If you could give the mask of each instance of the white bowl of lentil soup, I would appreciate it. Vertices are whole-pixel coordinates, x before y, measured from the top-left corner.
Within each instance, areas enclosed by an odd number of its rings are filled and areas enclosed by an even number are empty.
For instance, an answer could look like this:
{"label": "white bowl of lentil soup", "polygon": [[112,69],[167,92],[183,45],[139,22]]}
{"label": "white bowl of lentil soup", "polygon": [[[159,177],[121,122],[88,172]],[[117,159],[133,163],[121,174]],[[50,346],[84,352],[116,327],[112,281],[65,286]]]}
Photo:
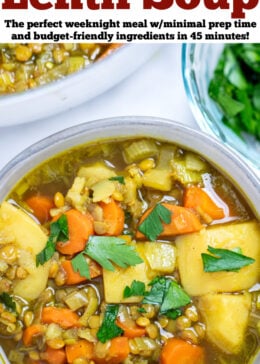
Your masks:
{"label": "white bowl of lentil soup", "polygon": [[59,113],[91,99],[123,80],[149,59],[159,46],[144,44],[139,45],[135,44],[130,45],[94,43],[59,43],[5,44],[1,43],[0,48],[0,101],[1,115],[0,126],[6,126],[34,121]]}
{"label": "white bowl of lentil soup", "polygon": [[0,175],[1,188],[0,193],[0,342],[11,364],[79,364],[172,364],[253,363],[259,350],[260,294],[259,288],[260,238],[259,180],[239,156],[210,136],[169,120],[147,117],[123,117],[90,122],[62,131],[28,148],[7,165]]}

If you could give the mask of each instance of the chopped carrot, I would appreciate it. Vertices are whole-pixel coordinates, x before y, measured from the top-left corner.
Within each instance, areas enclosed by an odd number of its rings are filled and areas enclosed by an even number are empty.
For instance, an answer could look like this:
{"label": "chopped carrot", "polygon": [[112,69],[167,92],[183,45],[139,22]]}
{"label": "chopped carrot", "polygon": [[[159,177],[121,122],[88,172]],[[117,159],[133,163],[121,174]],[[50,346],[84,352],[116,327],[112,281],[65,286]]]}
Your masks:
{"label": "chopped carrot", "polygon": [[124,332],[124,336],[128,338],[131,338],[140,337],[144,336],[146,332],[145,328],[139,326],[133,321],[135,320],[130,320],[122,321],[118,319],[116,322],[117,326],[119,326]]}
{"label": "chopped carrot", "polygon": [[92,359],[93,357],[94,344],[85,340],[80,340],[75,343],[76,344],[68,345],[67,345],[65,349],[66,353],[67,361],[69,364],[74,362],[74,360],[81,358],[88,359]]}
{"label": "chopped carrot", "polygon": [[33,213],[42,225],[50,219],[50,209],[54,208],[55,207],[53,199],[47,196],[39,195],[34,195],[30,197],[25,201],[28,206],[32,209]]}
{"label": "chopped carrot", "polygon": [[[182,234],[190,233],[198,231],[202,229],[202,225],[199,219],[195,213],[189,209],[184,207],[174,205],[166,203],[162,203],[162,205],[171,211],[171,222],[168,224],[162,223],[163,231],[160,235],[160,237],[169,237]],[[139,222],[139,226],[150,213],[153,209],[148,209],[142,216]],[[136,238],[144,238],[144,235],[139,231],[136,232]]]}
{"label": "chopped carrot", "polygon": [[124,212],[120,204],[113,200],[110,201],[112,202],[107,203],[101,202],[98,204],[102,207],[103,211],[103,219],[106,224],[107,224],[108,228],[108,229],[105,235],[112,236],[117,236],[121,234],[123,232],[124,224],[125,217]]}
{"label": "chopped carrot", "polygon": [[125,337],[117,337],[111,340],[111,345],[109,349],[109,355],[111,359],[110,358],[109,364],[118,364],[122,362],[126,359],[130,352],[129,343],[127,338]]}
{"label": "chopped carrot", "polygon": [[44,331],[44,326],[40,324],[34,324],[32,325],[27,327],[23,332],[23,342],[25,346],[31,346],[33,343],[34,338],[38,336],[43,335]]}
{"label": "chopped carrot", "polygon": [[[72,255],[82,251],[85,248],[88,237],[94,233],[93,220],[92,216],[88,213],[84,214],[75,209],[71,209],[64,213],[67,216],[69,233],[69,240],[66,242],[57,242],[56,248],[59,252],[65,255]],[[56,216],[54,220],[55,221],[61,216]]]}
{"label": "chopped carrot", "polygon": [[130,352],[128,338],[124,337],[116,337],[111,340],[111,344],[109,348],[108,353],[104,358],[100,358],[94,355],[94,360],[96,364],[121,364],[128,356]]}
{"label": "chopped carrot", "polygon": [[202,209],[201,210],[208,215],[213,219],[221,219],[225,217],[224,209],[216,204],[214,200],[208,195],[206,191],[200,188],[195,186],[187,187],[184,193],[184,206],[188,208],[192,208],[196,210]]}
{"label": "chopped carrot", "polygon": [[[65,284],[69,285],[78,284],[87,280],[88,279],[82,276],[77,272],[75,272],[72,266],[72,264],[70,260],[63,260],[61,264],[66,276],[65,280]],[[92,260],[91,259],[89,263],[90,277],[92,278],[99,277],[102,273],[102,269],[99,264]]]}
{"label": "chopped carrot", "polygon": [[67,308],[54,307],[50,306],[49,307],[45,307],[42,309],[41,322],[46,324],[55,323],[59,325],[63,328],[65,329],[74,327],[78,327],[80,326],[78,314]]}
{"label": "chopped carrot", "polygon": [[65,364],[67,363],[65,350],[63,349],[54,349],[50,347],[49,348],[48,345],[46,350],[42,355],[42,359],[49,364]]}
{"label": "chopped carrot", "polygon": [[201,346],[195,345],[181,339],[177,338],[169,338],[163,348],[161,353],[160,364],[205,364],[205,355],[204,350]]}

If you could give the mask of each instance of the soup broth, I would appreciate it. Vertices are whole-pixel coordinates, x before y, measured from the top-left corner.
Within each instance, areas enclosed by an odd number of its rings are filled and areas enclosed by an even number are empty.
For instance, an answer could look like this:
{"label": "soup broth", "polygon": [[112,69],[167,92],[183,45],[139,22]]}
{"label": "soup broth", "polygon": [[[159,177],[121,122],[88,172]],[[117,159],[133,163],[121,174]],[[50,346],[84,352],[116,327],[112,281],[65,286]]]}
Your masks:
{"label": "soup broth", "polygon": [[60,154],[37,167],[17,184],[0,207],[0,342],[12,364],[155,364],[198,364],[251,363],[259,349],[260,325],[260,293],[259,288],[260,232],[259,223],[245,200],[227,178],[200,156],[177,145],[151,139],[139,138],[127,140],[111,140],[81,146]]}

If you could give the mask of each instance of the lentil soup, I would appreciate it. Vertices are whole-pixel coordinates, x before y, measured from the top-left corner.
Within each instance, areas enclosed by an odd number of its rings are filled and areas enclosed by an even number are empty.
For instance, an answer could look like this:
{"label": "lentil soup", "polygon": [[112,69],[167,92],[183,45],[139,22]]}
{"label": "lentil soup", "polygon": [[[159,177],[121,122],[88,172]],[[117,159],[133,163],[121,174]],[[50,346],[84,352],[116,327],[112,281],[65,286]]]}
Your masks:
{"label": "lentil soup", "polygon": [[196,364],[251,363],[259,348],[260,326],[259,258],[260,254],[260,231],[259,224],[246,202],[228,180],[202,157],[177,145],[151,139],[139,138],[127,140],[112,140],[82,146],[58,155],[39,166],[20,181],[0,207],[0,342],[12,364],[156,364]]}
{"label": "lentil soup", "polygon": [[50,43],[6,44],[2,43],[0,46],[0,95],[8,94],[23,91],[47,84],[83,69],[99,59],[108,55],[110,51],[119,45],[113,45],[98,43]]}

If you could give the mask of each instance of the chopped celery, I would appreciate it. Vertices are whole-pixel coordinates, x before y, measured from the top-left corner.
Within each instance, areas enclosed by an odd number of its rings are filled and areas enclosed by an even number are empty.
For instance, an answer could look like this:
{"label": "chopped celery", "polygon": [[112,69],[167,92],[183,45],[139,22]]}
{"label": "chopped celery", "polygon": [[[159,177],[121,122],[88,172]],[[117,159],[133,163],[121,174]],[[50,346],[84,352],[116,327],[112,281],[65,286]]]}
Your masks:
{"label": "chopped celery", "polygon": [[87,294],[84,289],[78,291],[76,290],[71,293],[64,298],[64,301],[69,308],[74,311],[75,311],[82,307],[87,306],[88,302],[88,299]]}
{"label": "chopped celery", "polygon": [[131,163],[139,161],[143,159],[151,157],[157,154],[158,153],[158,149],[156,144],[154,141],[146,139],[136,141],[132,142],[124,148],[123,153],[124,158],[126,163]]}
{"label": "chopped celery", "polygon": [[84,68],[85,64],[85,59],[83,57],[79,56],[74,56],[67,59],[68,69],[68,74],[73,73],[80,70]]}
{"label": "chopped celery", "polygon": [[185,161],[174,161],[173,165],[174,171],[174,178],[181,183],[185,185],[191,183],[198,183],[202,182],[202,177],[201,172],[194,171],[187,168]]}
{"label": "chopped celery", "polygon": [[166,145],[168,146],[163,146],[161,147],[157,165],[156,168],[161,169],[167,169],[171,171],[171,166],[170,162],[174,159],[174,156],[176,151],[176,147],[170,146]]}
{"label": "chopped celery", "polygon": [[206,162],[201,159],[200,157],[195,154],[191,152],[187,152],[185,156],[185,161],[187,169],[200,172],[201,171],[206,169],[207,167],[207,166]]}

